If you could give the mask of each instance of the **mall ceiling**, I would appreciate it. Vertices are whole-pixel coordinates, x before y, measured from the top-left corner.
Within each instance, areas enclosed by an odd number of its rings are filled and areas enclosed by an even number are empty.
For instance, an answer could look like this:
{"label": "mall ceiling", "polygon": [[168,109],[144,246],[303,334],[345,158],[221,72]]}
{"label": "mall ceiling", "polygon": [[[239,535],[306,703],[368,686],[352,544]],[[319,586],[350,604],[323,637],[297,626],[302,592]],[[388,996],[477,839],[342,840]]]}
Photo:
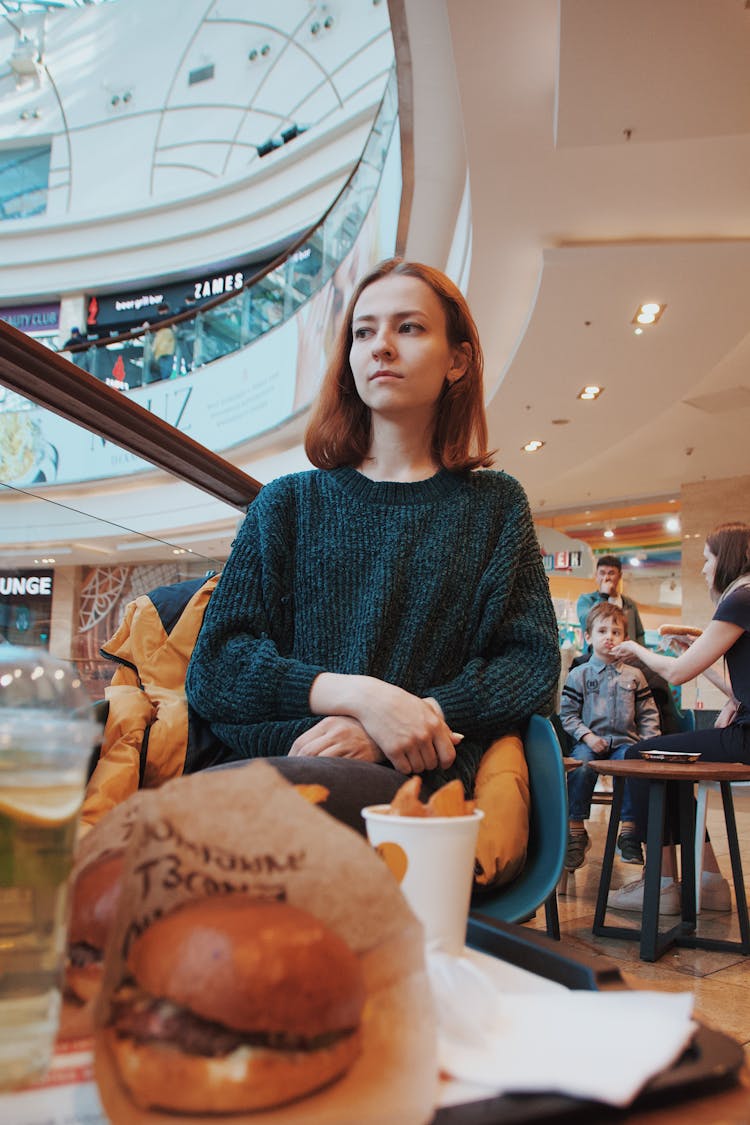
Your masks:
{"label": "mall ceiling", "polygon": [[[619,0],[602,4],[599,0],[448,0],[450,28],[466,134],[474,228],[470,298],[486,349],[491,435],[501,465],[523,481],[538,519],[578,512],[562,522],[580,538],[589,519],[600,541],[605,524],[596,511],[621,510],[627,500],[646,504],[641,539],[663,536],[663,522],[677,506],[682,483],[750,474],[750,325],[743,301],[750,284],[750,5],[744,0]],[[640,304],[650,300],[666,306],[658,322],[635,336],[633,319]],[[576,395],[589,383],[604,387],[595,401],[581,401]],[[636,547],[631,508],[622,518],[630,546]],[[530,439],[545,443],[534,454],[521,451]]]}
{"label": "mall ceiling", "polygon": [[[680,535],[663,527],[678,506],[682,483],[750,474],[750,337],[743,299],[750,286],[750,4],[739,0],[445,0],[470,172],[473,242],[469,296],[485,344],[491,438],[499,464],[524,482],[537,520],[561,528],[595,548],[646,552],[646,562],[672,566],[679,557]],[[636,337],[633,318],[640,303],[652,300],[666,306],[658,322]],[[0,13],[58,6],[0,0]],[[592,383],[604,388],[596,401],[580,401],[579,390]],[[438,0],[404,0],[405,8],[421,4],[432,17]],[[521,450],[532,439],[544,444],[533,454]],[[440,153],[438,133],[430,143]]]}

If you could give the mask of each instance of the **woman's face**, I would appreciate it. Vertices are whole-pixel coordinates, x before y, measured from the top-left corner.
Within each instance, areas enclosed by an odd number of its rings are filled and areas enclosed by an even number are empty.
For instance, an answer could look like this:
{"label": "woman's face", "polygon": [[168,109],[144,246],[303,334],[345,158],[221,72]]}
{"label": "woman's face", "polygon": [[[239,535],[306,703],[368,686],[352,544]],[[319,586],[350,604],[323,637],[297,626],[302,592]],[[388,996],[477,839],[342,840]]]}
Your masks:
{"label": "woman's face", "polygon": [[703,553],[705,561],[702,570],[704,576],[709,590],[714,589],[714,580],[717,562],[717,556],[713,554],[708,544],[705,543]]}
{"label": "woman's face", "polygon": [[446,380],[453,382],[465,373],[468,360],[463,347],[452,348],[447,339],[445,315],[441,301],[429,286],[418,278],[391,274],[366,287],[354,307],[352,328],[353,340],[350,352],[350,363],[357,391],[362,400],[373,412],[387,416],[431,414]]}

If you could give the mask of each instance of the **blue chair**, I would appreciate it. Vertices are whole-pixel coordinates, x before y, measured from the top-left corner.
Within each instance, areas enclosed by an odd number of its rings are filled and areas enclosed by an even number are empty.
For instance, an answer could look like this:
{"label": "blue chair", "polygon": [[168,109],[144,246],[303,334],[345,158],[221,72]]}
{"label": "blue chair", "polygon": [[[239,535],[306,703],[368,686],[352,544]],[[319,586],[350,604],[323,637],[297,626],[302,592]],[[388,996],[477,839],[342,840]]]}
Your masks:
{"label": "blue chair", "polygon": [[691,709],[687,709],[683,711],[678,711],[677,715],[680,733],[692,733],[696,728],[695,712]]}
{"label": "blue chair", "polygon": [[533,916],[541,905],[545,904],[547,932],[559,940],[556,888],[562,872],[568,837],[567,789],[561,747],[552,723],[541,715],[532,715],[524,737],[524,749],[528,767],[531,799],[529,843],[526,864],[517,878],[510,883],[495,889],[484,890],[475,894],[471,918],[478,922],[484,917],[510,922],[524,921]]}

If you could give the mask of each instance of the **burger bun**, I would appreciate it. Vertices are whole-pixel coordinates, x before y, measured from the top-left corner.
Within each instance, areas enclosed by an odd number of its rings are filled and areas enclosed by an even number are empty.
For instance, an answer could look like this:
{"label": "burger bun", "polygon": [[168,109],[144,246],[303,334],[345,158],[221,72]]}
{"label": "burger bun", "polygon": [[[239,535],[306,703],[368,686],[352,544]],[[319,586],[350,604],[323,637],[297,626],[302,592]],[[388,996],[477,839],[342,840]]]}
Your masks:
{"label": "burger bun", "polygon": [[661,624],[657,631],[660,636],[690,636],[697,637],[702,635],[702,630],[698,628],[671,624]]}
{"label": "burger bun", "polygon": [[[68,948],[82,943],[103,955],[120,898],[123,864],[123,851],[117,850],[106,853],[81,870],[73,887],[68,938]],[[66,989],[81,1001],[87,1002],[95,998],[101,985],[103,958],[83,964],[77,964],[69,958],[66,970]]]}
{"label": "burger bun", "polygon": [[298,1051],[285,1051],[265,1048],[241,1047],[224,1057],[210,1057],[188,1054],[177,1048],[160,1043],[138,1043],[132,1038],[119,1036],[111,1027],[103,1032],[122,1079],[136,1104],[142,1108],[155,1107],[182,1113],[236,1113],[272,1107],[300,1098],[328,1084],[348,1070],[361,1050],[361,1031],[356,1031],[328,1047]]}
{"label": "burger bun", "polygon": [[[282,1104],[314,1091],[345,1073],[361,1050],[361,1020],[367,994],[360,960],[341,937],[311,913],[285,903],[256,901],[234,894],[190,901],[152,923],[132,944],[126,960],[132,977],[116,995],[106,1036],[123,1081],[136,1104],[181,1112],[240,1112]],[[232,1047],[214,1052],[182,1035],[182,1022],[201,1021],[210,1040],[212,1028],[231,1033]],[[134,1033],[130,1018],[133,989],[137,995],[136,1004],[155,1002],[157,1006],[144,1034]],[[168,1004],[169,1017],[161,1023],[158,1011]]]}

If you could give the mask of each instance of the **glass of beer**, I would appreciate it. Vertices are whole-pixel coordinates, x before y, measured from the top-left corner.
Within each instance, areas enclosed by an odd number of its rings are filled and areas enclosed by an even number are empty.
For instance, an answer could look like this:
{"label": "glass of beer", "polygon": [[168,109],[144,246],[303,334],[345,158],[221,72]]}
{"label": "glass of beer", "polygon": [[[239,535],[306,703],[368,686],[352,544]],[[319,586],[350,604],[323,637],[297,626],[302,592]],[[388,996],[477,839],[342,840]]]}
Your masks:
{"label": "glass of beer", "polygon": [[89,719],[89,703],[74,669],[43,652],[0,643],[0,1089],[13,1088],[44,1073],[51,1059],[59,1018],[66,940],[67,881],[71,868],[78,821],[92,749],[100,728]]}

